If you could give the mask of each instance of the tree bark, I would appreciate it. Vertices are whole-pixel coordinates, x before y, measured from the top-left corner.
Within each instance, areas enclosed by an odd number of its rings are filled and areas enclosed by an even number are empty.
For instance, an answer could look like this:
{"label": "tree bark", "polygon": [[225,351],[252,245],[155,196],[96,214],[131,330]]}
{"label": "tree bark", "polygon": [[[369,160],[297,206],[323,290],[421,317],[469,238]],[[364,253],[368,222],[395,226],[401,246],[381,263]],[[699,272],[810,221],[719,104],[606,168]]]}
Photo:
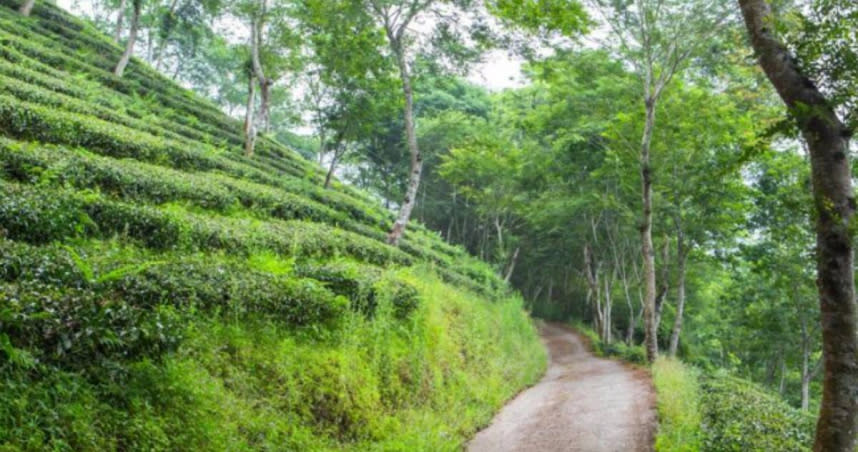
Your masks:
{"label": "tree bark", "polygon": [[658,284],[658,290],[655,299],[655,330],[658,331],[660,327],[664,305],[670,288],[670,279],[669,256],[670,258],[669,242],[665,236],[664,246],[662,246],[661,255],[661,260],[663,263],[660,281]]}
{"label": "tree bark", "polygon": [[512,256],[511,260],[504,277],[504,282],[509,283],[510,281],[516,266],[517,260],[519,256],[520,251],[520,247],[516,247],[516,248]]}
{"label": "tree bark", "polygon": [[246,109],[244,126],[245,144],[244,154],[248,157],[252,157],[254,152],[256,136],[256,132],[254,122],[255,92],[256,87],[254,74],[250,73],[248,82],[248,97]]}
{"label": "tree bark", "polygon": [[258,82],[260,90],[260,104],[257,121],[263,131],[267,132],[270,127],[270,89],[273,82],[270,78],[266,77],[260,56],[262,40],[262,30],[264,26],[263,18],[267,7],[267,1],[262,1],[262,12],[259,16],[251,18],[251,51],[252,69]]}
{"label": "tree bark", "polygon": [[118,77],[122,77],[133,53],[139,26],[139,21],[143,0],[133,0],[133,12],[131,21],[128,41],[127,41],[125,50],[114,70],[114,75]]}
{"label": "tree bark", "polygon": [[684,242],[683,232],[679,230],[677,240],[677,262],[678,266],[677,287],[676,314],[671,334],[669,349],[669,355],[674,358],[677,352],[682,326],[684,313],[686,294],[685,280],[686,278],[686,268],[688,251]]}
{"label": "tree bark", "polygon": [[120,2],[116,18],[114,32],[114,40],[116,43],[120,43],[123,25],[123,21],[126,7],[127,3],[127,0],[120,0]]}
{"label": "tree bark", "polygon": [[334,147],[334,151],[324,183],[323,188],[328,189],[330,186],[336,166],[340,158],[344,155],[345,151],[341,147],[343,146],[342,139],[338,139]]}
{"label": "tree bark", "polygon": [[817,281],[820,303],[824,367],[823,392],[814,445],[816,452],[854,452],[856,445],[856,420],[858,416],[858,335],[856,331],[856,305],[854,295],[853,248],[850,227],[856,206],[852,187],[847,138],[851,135],[828,101],[811,80],[804,75],[785,45],[778,40],[773,31],[774,20],[769,3],[764,0],[738,0],[753,48],[765,73],[786,105],[795,115],[810,154],[813,196],[816,209],[816,237]]}
{"label": "tree bark", "polygon": [[28,0],[23,3],[19,9],[19,13],[24,16],[30,16],[31,13],[35,3],[35,0]]}
{"label": "tree bark", "polygon": [[655,123],[655,99],[647,93],[645,100],[646,119],[641,143],[640,162],[642,197],[642,222],[640,226],[640,232],[642,244],[643,270],[645,286],[644,297],[644,322],[646,355],[648,363],[654,362],[658,354],[656,307],[656,292],[655,259],[652,236],[652,170],[650,164],[650,150],[653,130]]}
{"label": "tree bark", "polygon": [[410,164],[410,174],[407,189],[398,216],[388,236],[388,243],[397,247],[409,220],[416,201],[416,195],[421,181],[423,166],[423,157],[418,146],[414,120],[414,110],[413,92],[410,75],[402,43],[391,38],[391,44],[398,63],[403,92],[405,100],[404,116],[406,139],[411,159]]}

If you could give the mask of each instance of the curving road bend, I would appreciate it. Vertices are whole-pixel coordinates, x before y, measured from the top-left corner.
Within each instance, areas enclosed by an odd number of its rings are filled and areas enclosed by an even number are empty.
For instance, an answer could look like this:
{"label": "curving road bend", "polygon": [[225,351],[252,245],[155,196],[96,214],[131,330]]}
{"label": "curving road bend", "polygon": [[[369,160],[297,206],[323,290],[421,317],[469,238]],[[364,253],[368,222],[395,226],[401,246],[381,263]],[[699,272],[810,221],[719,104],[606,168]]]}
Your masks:
{"label": "curving road bend", "polygon": [[518,395],[496,416],[491,425],[479,433],[467,446],[468,452],[567,452],[571,451],[592,452],[648,452],[653,450],[653,441],[657,420],[654,389],[646,372],[634,369],[615,361],[595,357],[586,347],[580,336],[564,325],[548,324],[542,327],[540,333],[550,353],[550,363],[546,374],[538,384]]}

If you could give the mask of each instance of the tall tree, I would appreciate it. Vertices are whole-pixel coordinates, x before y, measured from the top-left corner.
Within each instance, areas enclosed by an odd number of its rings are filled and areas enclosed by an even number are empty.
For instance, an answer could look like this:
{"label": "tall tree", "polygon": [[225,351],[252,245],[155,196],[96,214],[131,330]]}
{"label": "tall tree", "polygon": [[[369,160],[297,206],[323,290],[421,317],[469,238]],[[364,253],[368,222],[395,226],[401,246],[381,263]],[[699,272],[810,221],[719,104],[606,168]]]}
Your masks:
{"label": "tall tree", "polygon": [[593,0],[595,9],[610,28],[619,48],[620,54],[633,65],[641,83],[641,98],[644,109],[644,123],[639,145],[641,214],[640,232],[645,286],[644,303],[645,340],[647,360],[653,363],[658,353],[656,301],[656,271],[655,252],[652,235],[653,219],[653,190],[654,170],[651,157],[652,139],[656,124],[656,115],[659,101],[673,78],[682,71],[688,60],[699,53],[712,34],[719,30],[726,16],[722,1],[690,0],[627,0],[621,1]]}
{"label": "tall tree", "polygon": [[414,104],[414,94],[409,64],[409,39],[408,30],[414,20],[437,0],[392,1],[388,0],[369,0],[372,12],[382,24],[387,37],[390,50],[399,72],[404,100],[403,116],[407,147],[410,155],[410,168],[407,188],[396,219],[388,237],[388,243],[398,245],[404,232],[417,199],[417,194],[423,169],[423,157],[419,149],[415,127]]}
{"label": "tall tree", "polygon": [[858,338],[854,282],[852,224],[856,203],[852,185],[848,145],[852,132],[842,121],[831,102],[808,76],[775,31],[776,19],[767,0],[738,0],[751,42],[762,68],[794,118],[809,149],[813,197],[816,210],[816,243],[818,284],[823,342],[824,376],[823,393],[814,446],[815,451],[832,451],[853,452],[856,446],[858,411]]}
{"label": "tall tree", "polygon": [[139,28],[140,19],[143,2],[143,0],[132,0],[132,8],[133,8],[130,26],[128,39],[126,43],[125,49],[120,59],[114,69],[114,74],[118,77],[122,77],[127,66],[133,54]]}

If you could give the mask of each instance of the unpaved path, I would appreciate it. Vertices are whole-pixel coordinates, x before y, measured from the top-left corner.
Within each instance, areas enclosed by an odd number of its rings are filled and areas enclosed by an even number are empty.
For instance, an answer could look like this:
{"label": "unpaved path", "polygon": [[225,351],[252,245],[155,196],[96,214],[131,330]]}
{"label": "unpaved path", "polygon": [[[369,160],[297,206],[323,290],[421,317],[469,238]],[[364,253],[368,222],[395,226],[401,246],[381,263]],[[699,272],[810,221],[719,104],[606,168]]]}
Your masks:
{"label": "unpaved path", "polygon": [[541,452],[553,451],[612,452],[647,452],[653,450],[653,436],[656,424],[655,397],[648,375],[642,371],[633,369],[615,361],[595,357],[587,349],[578,335],[565,326],[548,324],[541,328],[542,338],[550,353],[550,363],[545,377],[535,386],[521,393],[497,415],[490,426],[478,434],[468,445],[469,452],[502,452],[506,451]]}

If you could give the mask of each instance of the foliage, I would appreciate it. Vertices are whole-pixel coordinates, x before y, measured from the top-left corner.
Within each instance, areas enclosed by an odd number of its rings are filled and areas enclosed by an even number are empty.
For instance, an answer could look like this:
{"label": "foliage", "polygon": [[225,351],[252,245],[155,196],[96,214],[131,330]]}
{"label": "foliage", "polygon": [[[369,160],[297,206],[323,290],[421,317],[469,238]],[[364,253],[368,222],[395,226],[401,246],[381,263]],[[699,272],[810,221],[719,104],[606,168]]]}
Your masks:
{"label": "foliage", "polygon": [[[531,324],[521,315],[520,300],[510,299],[475,304],[472,295],[446,286],[424,269],[398,274],[434,303],[423,303],[407,322],[397,318],[388,298],[380,298],[380,311],[372,321],[356,314],[345,317],[343,329],[324,334],[285,328],[277,321],[250,317],[238,324],[199,314],[181,328],[183,345],[160,361],[132,358],[116,379],[88,378],[67,371],[27,372],[8,363],[0,369],[7,386],[21,391],[0,391],[0,417],[7,426],[0,435],[0,443],[28,449],[39,443],[61,449],[88,450],[114,449],[124,445],[154,450],[233,450],[237,448],[292,450],[456,450],[520,385],[534,383],[546,361]],[[53,397],[68,392],[69,400]],[[53,422],[63,418],[74,422]]]}
{"label": "foliage", "polygon": [[[367,193],[339,184],[323,189],[320,170],[277,142],[261,138],[255,159],[242,157],[240,125],[207,102],[133,59],[123,79],[112,77],[109,62],[121,50],[88,25],[41,1],[30,19],[21,21],[13,9],[15,0],[0,1],[0,343],[0,448],[14,450],[456,450],[506,399],[539,376],[546,358],[519,299],[490,267],[420,226],[411,229],[399,250],[383,243],[390,215]],[[154,37],[166,67],[185,55],[199,18],[194,2],[179,2],[175,12],[158,5],[143,20],[158,16],[167,28]]]}
{"label": "foliage", "polygon": [[766,451],[770,450],[797,451],[809,450],[812,441],[814,426],[814,418],[791,407],[774,395],[747,381],[724,375],[717,374],[702,381],[702,391],[701,404],[703,408],[703,450],[722,451]]}
{"label": "foliage", "polygon": [[701,426],[701,392],[699,382],[699,372],[694,368],[686,365],[675,359],[660,357],[651,367],[653,383],[658,397],[657,405],[659,418],[659,428],[656,438],[655,450],[660,451],[696,451],[701,450],[701,441],[702,437]]}

